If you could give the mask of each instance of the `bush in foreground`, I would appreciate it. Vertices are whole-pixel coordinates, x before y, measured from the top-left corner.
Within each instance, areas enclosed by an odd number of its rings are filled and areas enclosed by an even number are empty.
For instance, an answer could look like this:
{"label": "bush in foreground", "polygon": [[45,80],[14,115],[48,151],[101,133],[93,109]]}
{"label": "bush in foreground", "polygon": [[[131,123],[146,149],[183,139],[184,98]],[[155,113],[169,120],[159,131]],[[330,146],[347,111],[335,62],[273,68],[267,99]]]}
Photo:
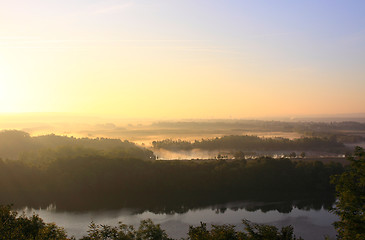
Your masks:
{"label": "bush in foreground", "polygon": [[19,216],[17,212],[11,210],[11,206],[0,206],[0,240],[68,240],[66,233],[64,229],[59,227],[52,223],[45,223],[39,216],[35,215],[28,217],[23,214]]}

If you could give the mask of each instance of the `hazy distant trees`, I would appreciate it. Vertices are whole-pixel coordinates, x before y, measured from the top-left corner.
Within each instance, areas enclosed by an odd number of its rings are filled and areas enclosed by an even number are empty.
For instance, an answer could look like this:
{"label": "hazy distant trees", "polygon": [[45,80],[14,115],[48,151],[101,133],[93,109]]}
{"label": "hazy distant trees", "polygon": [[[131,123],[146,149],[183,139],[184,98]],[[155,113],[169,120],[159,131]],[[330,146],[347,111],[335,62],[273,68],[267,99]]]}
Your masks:
{"label": "hazy distant trees", "polygon": [[347,149],[343,143],[338,142],[334,139],[311,137],[312,138],[305,137],[292,140],[285,138],[262,138],[255,136],[238,136],[233,135],[231,136],[224,136],[219,138],[209,139],[202,139],[201,141],[197,141],[192,142],[180,140],[173,140],[169,139],[158,141],[153,141],[152,144],[154,148],[158,149],[162,148],[172,151],[190,150],[194,149],[211,150],[221,150],[246,151],[288,151],[299,150],[304,151],[308,150],[312,151],[331,152],[338,153],[347,151]]}
{"label": "hazy distant trees", "polygon": [[38,161],[52,161],[58,158],[66,158],[91,155],[104,155],[109,157],[124,158],[136,158],[146,160],[154,160],[155,158],[153,152],[145,148],[140,147],[128,141],[122,141],[118,139],[98,138],[94,139],[86,138],[78,138],[54,135],[54,134],[32,137],[27,132],[12,130],[0,131],[0,158],[9,159],[18,159],[32,163]]}
{"label": "hazy distant trees", "polygon": [[352,130],[350,131],[359,130],[365,130],[365,123],[356,122],[352,121],[338,122],[298,122],[290,121],[292,122],[274,121],[252,120],[224,120],[220,121],[209,121],[203,122],[199,121],[183,122],[157,122],[151,125],[152,128],[159,128],[172,130],[183,129],[190,132],[198,129],[205,131],[215,129],[237,129],[241,131],[247,131],[286,132],[315,133],[323,133],[327,134],[341,131]]}
{"label": "hazy distant trees", "polygon": [[240,151],[236,152],[234,154],[234,159],[240,160],[244,160],[245,158],[245,156],[244,152]]}
{"label": "hazy distant trees", "polygon": [[0,157],[14,159],[19,157],[20,149],[22,153],[23,152],[33,149],[34,145],[30,136],[28,133],[22,131],[10,130],[0,131]]}

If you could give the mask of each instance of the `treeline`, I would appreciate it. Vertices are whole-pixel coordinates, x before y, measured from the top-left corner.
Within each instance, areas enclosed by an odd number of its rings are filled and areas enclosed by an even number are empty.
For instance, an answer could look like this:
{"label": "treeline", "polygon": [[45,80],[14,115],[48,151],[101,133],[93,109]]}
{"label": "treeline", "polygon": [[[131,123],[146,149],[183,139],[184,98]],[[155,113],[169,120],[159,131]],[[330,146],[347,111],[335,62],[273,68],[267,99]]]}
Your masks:
{"label": "treeline", "polygon": [[[156,159],[152,151],[140,147],[128,141],[122,141],[119,139],[97,138],[93,139],[89,138],[79,138],[54,135],[54,134],[32,137],[26,132],[14,130],[6,130],[0,132],[0,158],[7,159],[17,159],[32,162],[37,161],[43,158],[46,161],[53,160],[58,157],[75,157],[75,154],[81,155],[94,154],[105,155],[111,157],[135,158],[147,160]],[[59,156],[63,154],[65,156]]]}
{"label": "treeline", "polygon": [[[11,210],[10,206],[0,206],[0,240],[77,240],[73,237],[68,237],[66,231],[62,228],[52,223],[45,223],[39,216],[35,215],[28,217],[21,215],[20,217],[16,211]],[[263,239],[280,240],[302,240],[302,238],[296,238],[292,226],[282,227],[280,230],[274,226],[251,223],[246,220],[241,221],[245,227],[245,231],[237,231],[234,225],[213,225],[210,231],[204,222],[199,226],[189,226],[188,237],[184,240],[259,240]],[[118,226],[100,225],[91,222],[87,235],[79,239],[82,240],[172,240],[160,226],[159,224],[155,224],[149,219],[141,221],[138,229],[131,225],[127,225],[120,222]]]}
{"label": "treeline", "polygon": [[35,164],[31,165],[25,162],[0,160],[0,203],[13,203],[19,206],[45,207],[55,203],[58,209],[77,210],[130,207],[135,208],[145,207],[151,209],[157,206],[168,206],[172,201],[175,205],[186,206],[194,206],[196,202],[207,203],[213,199],[218,203],[248,199],[254,200],[269,196],[285,197],[289,194],[300,194],[305,197],[320,193],[332,197],[333,186],[329,185],[329,176],[343,172],[343,166],[335,163],[325,164],[317,162],[292,161],[288,159],[282,159],[262,158],[248,161],[244,160],[227,161],[223,160],[215,161],[145,161],[137,159],[114,158],[98,154],[76,157],[59,158],[46,164]]}
{"label": "treeline", "polygon": [[274,121],[252,120],[217,120],[213,121],[195,121],[163,122],[157,122],[152,124],[152,127],[166,128],[171,129],[180,129],[184,128],[189,129],[212,129],[210,128],[222,129],[226,128],[247,130],[262,131],[269,131],[292,132],[299,131],[297,132],[308,131],[332,131],[355,130],[361,130],[365,131],[365,123],[362,123],[354,121],[326,122],[318,122],[310,121],[296,122]]}
{"label": "treeline", "polygon": [[172,151],[190,150],[194,149],[209,150],[223,150],[246,151],[291,151],[295,150],[300,151],[316,151],[320,152],[343,153],[348,150],[343,143],[337,141],[331,138],[305,137],[291,140],[286,138],[262,138],[255,136],[244,135],[246,136],[231,135],[233,136],[224,136],[219,138],[196,140],[194,142],[179,140],[173,140],[169,139],[158,141],[153,141],[152,144],[155,149],[164,149]]}
{"label": "treeline", "polygon": [[322,131],[324,132],[306,132],[305,135],[309,137],[325,138],[334,140],[339,142],[346,143],[354,143],[365,142],[365,137],[361,135],[353,134],[336,133],[332,132],[328,132]]}

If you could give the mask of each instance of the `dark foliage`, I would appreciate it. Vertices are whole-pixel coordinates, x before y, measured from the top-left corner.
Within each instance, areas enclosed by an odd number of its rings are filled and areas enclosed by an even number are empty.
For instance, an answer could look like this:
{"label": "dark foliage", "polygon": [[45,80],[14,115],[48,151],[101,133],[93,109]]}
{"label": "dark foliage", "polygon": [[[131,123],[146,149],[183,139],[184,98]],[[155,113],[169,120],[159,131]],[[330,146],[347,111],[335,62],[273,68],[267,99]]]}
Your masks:
{"label": "dark foliage", "polygon": [[257,224],[252,223],[246,220],[243,220],[243,224],[245,225],[245,231],[236,231],[234,225],[212,225],[212,229],[208,230],[205,223],[201,223],[201,225],[196,227],[192,226],[189,227],[188,240],[303,240],[302,238],[298,238],[294,235],[293,226],[288,226],[284,227],[280,230],[274,226],[269,225]]}
{"label": "dark foliage", "polygon": [[96,209],[107,206],[110,208],[152,206],[166,206],[173,202],[175,206],[180,205],[188,206],[198,202],[202,203],[209,202],[214,199],[216,203],[246,199],[252,196],[259,198],[263,195],[285,197],[289,193],[293,194],[298,193],[307,198],[316,193],[332,195],[333,186],[328,183],[330,175],[341,173],[343,169],[342,165],[333,163],[293,161],[286,159],[261,158],[256,160],[236,160],[232,161],[224,160],[200,161],[144,161],[136,159],[113,158],[99,154],[80,155],[76,154],[77,157],[69,157],[67,148],[64,157],[60,157],[50,163],[30,165],[19,161],[6,161],[0,160],[0,202],[7,203],[12,202],[18,206],[29,205],[36,207],[48,205],[52,203],[56,204],[58,209],[79,210]]}
{"label": "dark foliage", "polygon": [[107,225],[97,225],[93,223],[89,226],[88,235],[81,238],[80,240],[173,240],[168,237],[165,231],[161,228],[159,224],[155,224],[149,219],[145,220],[142,220],[138,229],[136,229],[131,225],[126,225],[120,222],[118,226],[114,227]]}
{"label": "dark foliage", "polygon": [[338,232],[338,239],[349,240],[365,240],[365,150],[359,147],[356,147],[354,154],[348,158],[351,163],[350,167],[343,173],[332,178],[332,182],[336,185],[336,189],[338,200],[334,212],[340,217],[339,221],[334,224]]}
{"label": "dark foliage", "polygon": [[28,217],[24,215],[18,216],[18,212],[11,210],[11,206],[0,206],[0,240],[68,240],[65,230],[51,223],[45,223],[39,216],[35,215]]}
{"label": "dark foliage", "polygon": [[337,139],[312,137],[310,138],[306,137],[292,140],[284,138],[262,138],[255,136],[225,136],[220,138],[208,139],[203,139],[200,141],[188,142],[190,141],[174,140],[168,139],[160,141],[155,141],[152,143],[154,148],[158,149],[161,148],[174,151],[198,149],[207,150],[218,150],[263,151],[290,151],[294,150],[301,151],[312,151],[331,152],[338,153],[345,152],[347,149],[344,144],[336,141]]}

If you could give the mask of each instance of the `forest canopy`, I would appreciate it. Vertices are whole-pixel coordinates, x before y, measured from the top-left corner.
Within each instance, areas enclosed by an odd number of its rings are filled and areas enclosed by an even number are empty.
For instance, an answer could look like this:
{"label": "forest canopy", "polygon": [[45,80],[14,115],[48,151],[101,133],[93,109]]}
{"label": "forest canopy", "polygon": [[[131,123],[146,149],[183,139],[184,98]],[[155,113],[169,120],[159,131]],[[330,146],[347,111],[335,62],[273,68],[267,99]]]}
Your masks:
{"label": "forest canopy", "polygon": [[294,150],[303,151],[315,151],[337,153],[344,153],[347,149],[343,143],[339,142],[334,138],[304,137],[292,140],[290,139],[278,137],[274,138],[263,138],[256,136],[245,135],[245,136],[232,135],[230,136],[226,136],[209,139],[196,140],[193,142],[188,141],[167,139],[160,141],[156,141],[152,142],[154,149],[164,149],[174,151],[198,149],[207,150],[218,150],[263,151],[290,151]]}
{"label": "forest canopy", "polygon": [[213,198],[217,203],[245,199],[265,197],[285,196],[288,194],[301,194],[310,197],[314,194],[333,196],[334,187],[329,184],[329,176],[343,172],[343,166],[338,163],[331,163],[296,161],[288,159],[275,159],[267,157],[251,160],[177,161],[146,161],[134,159],[117,158],[99,155],[87,155],[83,156],[59,158],[49,163],[31,165],[26,162],[0,160],[0,203],[14,203],[21,206],[45,207],[55,203],[58,209],[96,209],[103,205],[109,208],[150,206],[159,206],[171,204],[185,206],[199,202],[210,202]]}
{"label": "forest canopy", "polygon": [[58,158],[73,157],[89,155],[103,155],[111,157],[126,158],[136,158],[146,160],[150,160],[155,159],[153,152],[145,148],[140,147],[133,143],[126,140],[103,138],[78,138],[65,136],[61,136],[53,134],[32,137],[26,132],[14,130],[6,130],[0,132],[0,158],[7,159],[17,159],[32,162],[38,162],[46,159],[51,160]]}

